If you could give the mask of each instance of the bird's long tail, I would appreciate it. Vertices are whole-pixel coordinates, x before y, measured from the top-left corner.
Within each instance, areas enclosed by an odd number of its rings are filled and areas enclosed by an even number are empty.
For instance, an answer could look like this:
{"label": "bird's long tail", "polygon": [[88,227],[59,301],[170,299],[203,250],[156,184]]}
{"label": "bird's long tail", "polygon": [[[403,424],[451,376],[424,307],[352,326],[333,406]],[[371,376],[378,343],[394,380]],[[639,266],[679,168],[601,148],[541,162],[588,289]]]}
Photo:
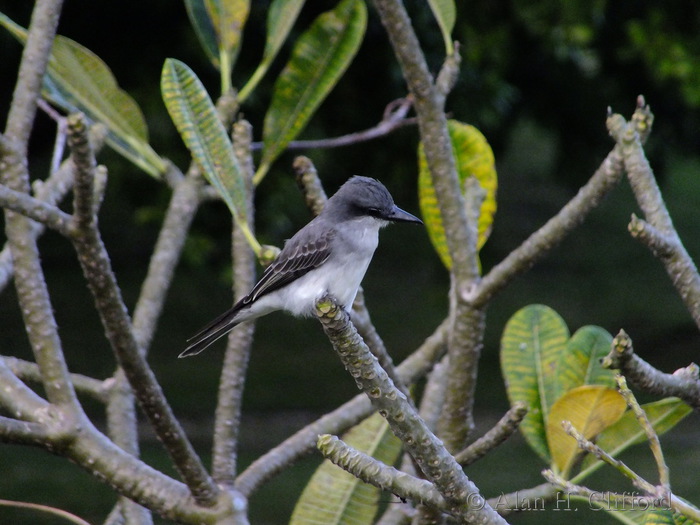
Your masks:
{"label": "bird's long tail", "polygon": [[197,334],[187,340],[188,346],[177,356],[180,358],[192,356],[199,354],[209,346],[232,330],[240,321],[236,319],[237,315],[241,309],[241,305],[236,305],[212,321],[198,332]]}

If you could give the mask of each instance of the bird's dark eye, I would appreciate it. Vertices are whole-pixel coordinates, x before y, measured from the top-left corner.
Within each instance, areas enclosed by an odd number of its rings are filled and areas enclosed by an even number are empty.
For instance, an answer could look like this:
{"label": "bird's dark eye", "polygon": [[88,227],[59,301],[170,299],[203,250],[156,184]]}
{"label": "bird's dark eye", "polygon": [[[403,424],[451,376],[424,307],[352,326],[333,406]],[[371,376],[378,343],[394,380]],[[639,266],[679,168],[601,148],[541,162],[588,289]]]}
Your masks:
{"label": "bird's dark eye", "polygon": [[369,207],[365,210],[367,214],[373,217],[382,217],[382,215],[381,211],[377,208],[371,207]]}

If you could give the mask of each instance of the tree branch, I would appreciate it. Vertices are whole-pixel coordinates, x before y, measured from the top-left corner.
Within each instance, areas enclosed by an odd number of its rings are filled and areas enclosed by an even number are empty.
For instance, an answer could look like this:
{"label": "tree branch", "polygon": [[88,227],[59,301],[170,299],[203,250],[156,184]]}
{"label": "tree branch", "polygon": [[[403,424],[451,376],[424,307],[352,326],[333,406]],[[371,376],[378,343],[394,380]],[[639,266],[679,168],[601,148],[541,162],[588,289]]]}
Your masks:
{"label": "tree branch", "polygon": [[450,513],[450,510],[445,500],[430,482],[412,476],[384,464],[370,456],[352,448],[337,437],[326,434],[319,436],[317,447],[324,457],[351,474],[361,480],[393,494],[404,500],[409,500],[419,504],[426,504],[437,510]]}
{"label": "tree branch", "polygon": [[[253,339],[255,323],[244,323],[234,327],[229,336],[219,386],[215,421],[213,453],[213,476],[216,482],[229,488],[233,487],[237,469],[237,450],[239,443],[239,438],[244,386]],[[244,184],[246,189],[244,215],[250,231],[254,234],[254,187],[253,182],[254,168],[250,147],[252,139],[252,126],[245,119],[234,123],[232,137],[233,147],[244,176]],[[235,301],[246,295],[255,283],[256,258],[254,253],[241,230],[234,221],[232,233],[233,289]]]}
{"label": "tree branch", "polygon": [[[70,383],[66,364],[61,351],[61,345],[47,287],[44,278],[37,246],[32,234],[33,229],[32,222],[25,217],[5,210],[5,228],[9,246],[12,254],[18,300],[34,355],[42,373],[43,383],[49,401],[75,413],[79,411],[76,395]],[[37,103],[62,4],[61,0],[44,0],[36,4],[32,17],[9,112],[0,163],[0,181],[12,190],[27,194],[30,188],[27,167],[28,140],[36,112]]]}
{"label": "tree branch", "polygon": [[623,173],[622,155],[619,147],[614,147],[591,178],[563,208],[502,261],[491,269],[478,285],[468,292],[468,300],[476,306],[484,305],[507,286],[514,278],[522,274],[543,258],[573,230],[582,223],[590,212],[598,206],[601,201],[620,181]]}
{"label": "tree branch", "polygon": [[516,402],[499,421],[494,427],[464,450],[454,457],[463,467],[467,467],[483,457],[491,450],[497,447],[509,438],[518,428],[523,419],[527,413],[527,408],[523,402]]}
{"label": "tree branch", "polygon": [[645,156],[642,144],[642,140],[650,130],[653,119],[649,106],[645,105],[643,97],[639,97],[635,115],[631,121],[626,123],[620,115],[611,116],[618,124],[611,133],[621,150],[630,185],[647,221],[656,231],[648,230],[649,238],[658,242],[660,233],[663,237],[664,251],[657,252],[657,256],[664,265],[668,274],[696,324],[700,329],[700,275],[695,264],[689,255],[675,229],[652,170]]}
{"label": "tree branch", "polygon": [[[365,130],[331,138],[315,140],[302,140],[289,142],[286,148],[288,150],[313,149],[328,149],[353,145],[383,137],[402,127],[413,125],[418,121],[414,118],[407,118],[406,116],[412,105],[411,96],[393,101],[386,106],[382,120],[376,125]],[[263,148],[263,142],[254,142],[250,145],[253,151],[257,151]]]}
{"label": "tree branch", "polygon": [[700,370],[696,364],[692,364],[671,374],[666,374],[658,370],[635,354],[631,339],[624,330],[620,331],[613,340],[610,353],[602,361],[602,367],[619,370],[634,387],[653,395],[661,397],[678,397],[690,405],[696,410],[700,410]]}
{"label": "tree branch", "polygon": [[53,229],[66,236],[69,236],[70,224],[70,216],[55,206],[32,197],[25,193],[12,190],[4,185],[0,184],[0,207],[16,212]]}
{"label": "tree branch", "polygon": [[[81,179],[90,177],[91,170],[86,168],[95,164],[80,119],[75,119],[74,125],[69,124],[69,143],[74,157],[88,155],[90,159],[74,158],[76,182],[76,228],[72,239],[85,277],[95,300],[96,306],[112,348],[131,385],[142,408],[197,502],[210,507],[216,503],[219,491],[205,470],[168,404],[162,391],[137,342],[118,286],[112,270],[110,260],[99,233],[93,212],[91,182]],[[85,216],[91,214],[92,218]]]}
{"label": "tree branch", "polygon": [[[373,410],[368,398],[363,394],[359,394],[351,400],[297,432],[253,462],[236,480],[235,487],[245,495],[251,495],[258,487],[304,455],[314,450],[318,434],[340,434],[371,414]],[[445,343],[448,325],[444,321],[429,338],[396,369],[405,384],[412,384],[426,374],[445,352]]]}
{"label": "tree branch", "polygon": [[368,396],[373,406],[388,422],[393,432],[401,441],[424,473],[448,503],[449,512],[469,522],[506,523],[479,495],[479,490],[466,476],[459,465],[446,449],[443,444],[430,430],[404,395],[395,387],[350,323],[348,314],[330,298],[326,297],[317,303],[316,313],[324,329],[345,367],[355,380],[358,388]]}

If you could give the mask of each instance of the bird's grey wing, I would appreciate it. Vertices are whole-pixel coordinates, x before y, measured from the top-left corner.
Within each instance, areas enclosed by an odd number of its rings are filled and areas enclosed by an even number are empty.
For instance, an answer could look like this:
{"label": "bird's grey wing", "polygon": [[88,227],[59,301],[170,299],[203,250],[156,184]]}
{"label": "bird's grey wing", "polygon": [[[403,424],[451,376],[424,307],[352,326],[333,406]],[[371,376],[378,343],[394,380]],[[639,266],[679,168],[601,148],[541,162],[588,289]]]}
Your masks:
{"label": "bird's grey wing", "polygon": [[225,335],[238,323],[237,318],[239,311],[247,306],[258,298],[282,287],[323,264],[328,258],[330,254],[330,243],[335,231],[329,228],[322,236],[312,238],[303,230],[288,241],[276,260],[266,269],[261,278],[248,295],[243,298],[230,309],[204,327],[188,341],[188,345],[178,357],[185,357],[198,354],[217,340]]}
{"label": "bird's grey wing", "polygon": [[307,238],[306,236],[294,237],[286,244],[277,259],[266,269],[261,278],[248,295],[241,302],[247,305],[260,297],[283,287],[326,262],[330,254],[330,243],[335,233],[334,230],[327,230],[324,235],[314,238]]}

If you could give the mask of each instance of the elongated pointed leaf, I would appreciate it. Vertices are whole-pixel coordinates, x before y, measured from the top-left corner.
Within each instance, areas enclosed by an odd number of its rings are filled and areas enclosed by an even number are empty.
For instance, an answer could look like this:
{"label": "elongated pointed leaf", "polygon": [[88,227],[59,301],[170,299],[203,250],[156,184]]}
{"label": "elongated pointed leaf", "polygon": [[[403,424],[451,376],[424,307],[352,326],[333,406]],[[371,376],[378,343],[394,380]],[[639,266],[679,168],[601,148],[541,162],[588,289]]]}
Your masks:
{"label": "elongated pointed leaf", "polygon": [[[184,0],[188,15],[202,46],[212,63],[218,68],[222,68],[222,73],[229,74],[240,47],[242,32],[250,10],[250,0]],[[228,72],[223,71],[222,63],[227,63]]]}
{"label": "elongated pointed leaf", "polygon": [[550,456],[545,430],[545,424],[551,408],[555,401],[556,365],[560,354],[565,347],[569,337],[568,328],[560,316],[551,308],[541,305],[529,305],[514,314],[505,327],[501,342],[501,365],[505,380],[507,393],[511,404],[521,400],[528,407],[528,413],[519,428],[532,448],[549,464]]}
{"label": "elongated pointed leaf", "polygon": [[[68,112],[83,112],[90,121],[103,123],[108,129],[107,143],[119,153],[151,175],[157,177],[166,170],[166,164],[153,150],[148,143],[148,134],[145,120],[141,111],[135,101],[125,92],[119,88],[111,71],[101,59],[89,50],[72,40],[61,36],[56,36],[43,85],[43,96]],[[0,12],[0,24],[22,43],[26,41],[27,34],[25,30]]]}
{"label": "elongated pointed leaf", "polygon": [[556,394],[557,398],[572,389],[584,385],[598,385],[615,388],[614,372],[608,369],[603,368],[599,360],[609,353],[612,340],[612,336],[603,328],[595,326],[586,326],[576,331],[567,344],[565,351],[560,355],[557,366],[557,389]]}
{"label": "elongated pointed leaf", "polygon": [[[304,525],[315,523],[327,525],[354,524],[371,524],[378,508],[380,489],[361,481],[332,463],[326,459],[316,471],[307,485],[296,505],[290,521],[290,525]],[[385,419],[378,414],[374,414],[349,431],[343,438],[346,443],[384,463],[390,465],[395,462],[401,449],[401,443],[391,432]]]}
{"label": "elongated pointed leaf", "polygon": [[263,62],[269,62],[273,60],[281,48],[297,18],[299,13],[306,0],[273,0],[268,11],[266,41],[263,56]]}
{"label": "elongated pointed leaf", "polygon": [[204,87],[191,69],[183,63],[174,59],[167,59],[164,64],[161,79],[161,91],[166,107],[184,142],[207,179],[217,190],[228,206],[236,222],[246,232],[252,247],[258,253],[260,247],[249,232],[245,218],[241,213],[244,209],[245,185],[240,167],[227,133],[219,118],[215,108]]}
{"label": "elongated pointed leaf", "polygon": [[[614,457],[618,455],[631,446],[644,442],[648,439],[633,412],[629,411],[618,421],[600,434],[596,442],[598,446]],[[667,398],[662,400],[642,405],[642,407],[654,429],[657,435],[661,435],[671,429],[692,412],[691,408],[679,398]],[[589,455],[584,460],[581,473],[576,477],[577,481],[589,475],[603,465],[603,462],[594,457]]]}
{"label": "elongated pointed leaf", "polygon": [[[486,195],[479,212],[477,250],[483,246],[490,233],[496,209],[496,200],[497,178],[493,153],[490,146],[481,132],[473,126],[454,120],[448,120],[448,127],[461,188],[466,192],[467,186],[466,181],[471,177],[476,178]],[[434,247],[446,268],[450,269],[452,265],[441,215],[432,179],[421,142],[418,149],[419,177],[418,181],[419,193],[419,202],[423,219]]]}
{"label": "elongated pointed leaf", "polygon": [[456,9],[454,0],[428,0],[428,2],[440,28],[444,41],[447,56],[453,54],[453,44],[451,35],[456,19]]}
{"label": "elongated pointed leaf", "polygon": [[356,54],[365,32],[367,15],[363,0],[342,0],[335,9],[320,15],[308,30],[299,39],[294,47],[291,57],[275,84],[272,100],[264,121],[263,132],[263,153],[260,165],[255,177],[256,184],[264,177],[272,163],[284,149],[304,128],[313,114],[345,71]]}
{"label": "elongated pointed leaf", "polygon": [[546,430],[548,444],[552,459],[553,468],[566,480],[576,460],[582,453],[576,440],[565,432],[562,426],[562,421],[567,420],[588,440],[592,440],[605,429],[620,419],[627,407],[625,400],[616,389],[598,385],[584,385],[567,392],[554,403],[548,416]]}
{"label": "elongated pointed leaf", "polygon": [[266,41],[262,60],[247,83],[241,89],[238,94],[238,100],[242,103],[251,93],[268,70],[288,36],[297,18],[299,13],[306,0],[273,0],[268,11],[267,22],[267,30]]}

